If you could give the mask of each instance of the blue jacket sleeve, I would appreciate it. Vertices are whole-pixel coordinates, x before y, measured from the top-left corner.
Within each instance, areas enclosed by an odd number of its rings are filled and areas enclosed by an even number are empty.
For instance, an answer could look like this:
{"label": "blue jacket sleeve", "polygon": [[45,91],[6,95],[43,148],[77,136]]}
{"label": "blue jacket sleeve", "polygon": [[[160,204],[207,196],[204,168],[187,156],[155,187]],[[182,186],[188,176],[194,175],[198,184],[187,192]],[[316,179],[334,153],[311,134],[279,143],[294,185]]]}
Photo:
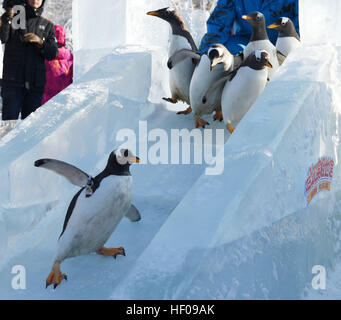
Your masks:
{"label": "blue jacket sleeve", "polygon": [[211,45],[216,43],[220,43],[225,44],[228,40],[230,36],[230,31],[232,30],[234,22],[236,16],[235,5],[234,0],[219,0],[215,8],[207,22],[207,32],[202,39],[199,49],[200,53],[206,52]]}

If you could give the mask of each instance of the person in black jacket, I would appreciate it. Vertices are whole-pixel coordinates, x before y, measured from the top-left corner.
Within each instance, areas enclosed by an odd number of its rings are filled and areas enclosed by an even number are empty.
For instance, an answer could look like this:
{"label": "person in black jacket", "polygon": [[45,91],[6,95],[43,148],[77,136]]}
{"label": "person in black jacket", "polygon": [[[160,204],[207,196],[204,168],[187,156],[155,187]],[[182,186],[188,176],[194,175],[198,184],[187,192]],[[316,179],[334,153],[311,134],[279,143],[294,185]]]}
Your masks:
{"label": "person in black jacket", "polygon": [[3,102],[2,120],[17,120],[21,111],[21,119],[25,119],[30,114],[40,107],[45,87],[46,79],[45,59],[50,60],[55,59],[58,53],[54,24],[41,16],[43,12],[45,0],[23,0],[23,6],[25,7],[26,23],[26,29],[18,29],[13,27],[12,21],[14,17],[13,8],[7,7],[5,12],[1,17],[0,36],[1,42],[5,44],[4,58],[3,63],[3,74],[1,94]]}

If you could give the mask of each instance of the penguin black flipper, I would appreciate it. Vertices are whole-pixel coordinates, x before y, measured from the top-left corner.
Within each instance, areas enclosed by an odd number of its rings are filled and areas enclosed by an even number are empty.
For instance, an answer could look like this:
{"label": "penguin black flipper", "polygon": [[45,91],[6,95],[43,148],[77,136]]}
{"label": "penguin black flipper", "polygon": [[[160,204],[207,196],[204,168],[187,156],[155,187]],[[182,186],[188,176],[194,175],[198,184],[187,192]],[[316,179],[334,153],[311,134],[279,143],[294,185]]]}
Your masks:
{"label": "penguin black flipper", "polygon": [[64,223],[63,226],[62,232],[59,237],[60,238],[63,234],[67,226],[69,220],[72,214],[79,196],[84,189],[83,187],[81,190],[77,192],[77,193],[73,198],[68,208],[67,213],[65,217]]}
{"label": "penguin black flipper", "polygon": [[201,57],[199,53],[195,51],[187,49],[181,49],[173,54],[169,59],[167,63],[168,68],[171,69],[177,64],[179,63],[187,58],[191,58],[195,61],[197,61],[201,59]]}
{"label": "penguin black flipper", "polygon": [[52,171],[64,177],[72,184],[77,186],[82,187],[86,186],[91,178],[89,175],[76,167],[65,162],[53,159],[41,159],[34,162],[35,167],[41,167]]}
{"label": "penguin black flipper", "polygon": [[233,78],[237,72],[237,69],[231,72],[225,73],[223,77],[216,81],[206,92],[202,99],[202,102],[205,104],[207,101],[207,97],[209,97],[215,90],[221,86],[223,86],[226,82],[231,80],[231,76]]}
{"label": "penguin black flipper", "polygon": [[134,205],[131,205],[130,209],[129,210],[126,214],[125,216],[132,222],[136,222],[141,220],[141,215],[138,210]]}
{"label": "penguin black flipper", "polygon": [[236,69],[229,74],[229,78],[228,81],[232,81],[233,79],[236,75],[239,69],[240,68]]}
{"label": "penguin black flipper", "polygon": [[286,56],[279,51],[277,49],[277,57],[280,65],[282,65],[282,64],[286,58]]}
{"label": "penguin black flipper", "polygon": [[242,51],[237,54],[237,55],[232,58],[234,58],[234,62],[233,69],[235,70],[239,68],[242,64],[244,60],[244,56],[243,51]]}

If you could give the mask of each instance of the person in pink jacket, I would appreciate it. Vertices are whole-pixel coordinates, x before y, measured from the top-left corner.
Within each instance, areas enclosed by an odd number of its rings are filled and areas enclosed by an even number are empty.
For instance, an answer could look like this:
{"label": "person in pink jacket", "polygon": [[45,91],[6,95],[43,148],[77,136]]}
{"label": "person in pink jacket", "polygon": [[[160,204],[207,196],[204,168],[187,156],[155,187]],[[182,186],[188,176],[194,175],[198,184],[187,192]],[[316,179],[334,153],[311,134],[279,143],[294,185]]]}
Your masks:
{"label": "person in pink jacket", "polygon": [[49,100],[71,84],[73,81],[73,56],[70,50],[65,47],[65,29],[59,25],[55,25],[55,29],[58,46],[58,54],[56,59],[49,61],[45,60],[46,68],[46,84],[42,102],[42,104],[46,103]]}

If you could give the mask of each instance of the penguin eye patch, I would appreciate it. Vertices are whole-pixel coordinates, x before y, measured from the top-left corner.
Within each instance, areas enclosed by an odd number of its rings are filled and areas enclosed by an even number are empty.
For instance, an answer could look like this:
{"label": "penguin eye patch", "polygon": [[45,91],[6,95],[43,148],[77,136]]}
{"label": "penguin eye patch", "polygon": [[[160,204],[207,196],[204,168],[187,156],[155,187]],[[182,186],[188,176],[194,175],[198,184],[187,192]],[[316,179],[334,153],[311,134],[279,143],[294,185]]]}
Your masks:
{"label": "penguin eye patch", "polygon": [[219,54],[217,50],[215,49],[211,49],[210,51],[209,49],[208,55],[210,59],[212,59],[219,56]]}
{"label": "penguin eye patch", "polygon": [[210,48],[208,52],[208,55],[210,59],[218,58],[219,57],[223,56],[223,50],[221,48],[217,47],[213,48]]}
{"label": "penguin eye patch", "polygon": [[124,151],[124,157],[128,157],[129,153],[127,149]]}

